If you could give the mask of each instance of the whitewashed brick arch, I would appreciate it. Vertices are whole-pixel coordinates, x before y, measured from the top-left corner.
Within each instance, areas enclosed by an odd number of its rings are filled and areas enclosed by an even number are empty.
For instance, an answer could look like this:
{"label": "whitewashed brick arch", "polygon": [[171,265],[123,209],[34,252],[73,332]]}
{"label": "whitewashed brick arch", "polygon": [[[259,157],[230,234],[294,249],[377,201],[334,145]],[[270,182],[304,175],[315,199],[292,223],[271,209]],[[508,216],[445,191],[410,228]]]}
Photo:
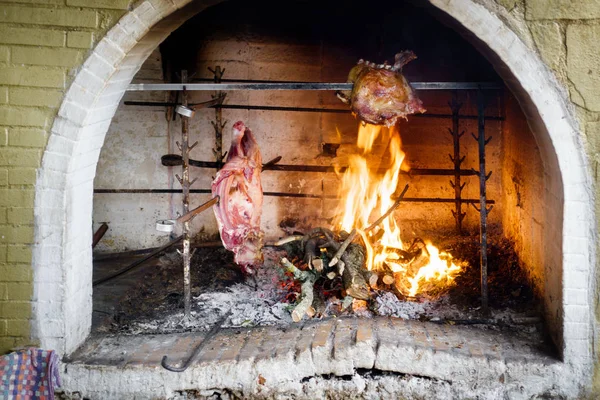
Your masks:
{"label": "whitewashed brick arch", "polygon": [[[189,18],[220,0],[146,0],[139,3],[118,22],[98,44],[77,74],[65,97],[52,129],[36,185],[35,216],[33,334],[44,348],[53,348],[63,354],[72,352],[81,344],[90,332],[92,308],[92,275],[91,230],[93,183],[97,163],[106,132],[127,86],[148,56],[169,34]],[[563,351],[565,362],[576,361],[584,377],[590,377],[592,365],[592,334],[595,328],[592,312],[593,296],[595,222],[590,178],[586,163],[586,158],[577,127],[569,113],[564,92],[537,56],[492,12],[475,0],[429,0],[433,5],[446,13],[483,42],[505,66],[505,79],[521,89],[520,98],[521,104],[529,107],[546,134],[542,142],[556,154],[564,195],[563,220],[562,266],[563,298],[578,298],[564,307]]]}

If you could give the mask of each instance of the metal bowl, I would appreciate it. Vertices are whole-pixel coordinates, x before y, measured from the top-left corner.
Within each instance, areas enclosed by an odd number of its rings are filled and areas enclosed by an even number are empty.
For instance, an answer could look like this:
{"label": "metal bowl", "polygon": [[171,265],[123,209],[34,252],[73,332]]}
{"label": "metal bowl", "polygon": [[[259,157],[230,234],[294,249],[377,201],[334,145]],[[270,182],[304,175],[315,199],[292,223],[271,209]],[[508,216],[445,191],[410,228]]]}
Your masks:
{"label": "metal bowl", "polygon": [[176,223],[176,220],[171,219],[169,220],[161,220],[157,221],[156,226],[156,230],[158,231],[165,232],[169,233],[173,231]]}
{"label": "metal bowl", "polygon": [[177,113],[183,116],[190,118],[194,116],[195,112],[194,110],[188,107],[182,105],[178,105],[175,110]]}

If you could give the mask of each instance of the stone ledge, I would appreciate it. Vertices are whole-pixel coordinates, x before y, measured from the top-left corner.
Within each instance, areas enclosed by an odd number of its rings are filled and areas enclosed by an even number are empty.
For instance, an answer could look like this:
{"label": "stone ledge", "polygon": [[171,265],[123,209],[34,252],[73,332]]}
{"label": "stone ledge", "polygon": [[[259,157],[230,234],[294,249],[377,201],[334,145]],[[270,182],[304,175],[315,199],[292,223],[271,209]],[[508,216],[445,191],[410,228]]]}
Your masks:
{"label": "stone ledge", "polygon": [[[233,391],[244,397],[294,396],[298,398],[314,398],[318,393],[336,390],[361,399],[373,394],[363,390],[384,377],[392,389],[386,396],[393,398],[400,394],[410,399],[425,387],[432,398],[451,398],[502,396],[515,399],[550,393],[568,398],[577,398],[579,385],[587,378],[572,374],[569,367],[550,354],[539,349],[537,345],[509,335],[467,326],[447,326],[380,317],[372,319],[333,319],[306,323],[285,329],[272,327],[225,329],[209,341],[188,370],[182,373],[169,372],[160,366],[161,356],[168,354],[170,363],[180,365],[204,337],[204,333],[134,336],[100,336],[91,338],[73,355],[65,360],[62,373],[65,392],[77,392],[92,399],[113,399],[162,397],[173,398],[177,392],[212,390]],[[559,389],[555,382],[562,382]]]}

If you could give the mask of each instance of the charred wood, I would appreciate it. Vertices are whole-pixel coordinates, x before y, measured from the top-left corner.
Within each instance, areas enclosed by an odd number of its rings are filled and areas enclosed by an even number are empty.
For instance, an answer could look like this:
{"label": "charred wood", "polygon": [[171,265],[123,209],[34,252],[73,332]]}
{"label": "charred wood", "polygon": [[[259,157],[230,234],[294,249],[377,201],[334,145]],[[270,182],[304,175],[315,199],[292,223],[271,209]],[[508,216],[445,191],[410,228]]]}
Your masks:
{"label": "charred wood", "polygon": [[301,299],[292,312],[292,318],[294,322],[299,322],[307,313],[312,306],[314,298],[314,287],[317,277],[315,273],[308,271],[303,271],[299,269],[285,257],[281,259],[281,263],[287,270],[293,274],[294,278],[302,282],[301,287]]}
{"label": "charred wood", "polygon": [[369,299],[369,287],[366,282],[363,273],[365,261],[365,250],[361,245],[355,244],[350,244],[346,252],[342,257],[345,266],[342,277],[346,293],[356,299],[367,300]]}

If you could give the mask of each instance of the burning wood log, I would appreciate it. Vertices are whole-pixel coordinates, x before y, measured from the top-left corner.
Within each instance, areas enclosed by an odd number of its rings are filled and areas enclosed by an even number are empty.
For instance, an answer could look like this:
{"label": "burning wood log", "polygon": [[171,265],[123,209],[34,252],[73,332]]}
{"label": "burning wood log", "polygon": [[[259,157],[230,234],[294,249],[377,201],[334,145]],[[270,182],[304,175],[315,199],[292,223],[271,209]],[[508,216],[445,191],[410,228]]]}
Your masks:
{"label": "burning wood log", "polygon": [[314,297],[314,285],[318,276],[310,271],[303,271],[299,269],[285,257],[280,261],[283,266],[294,275],[294,278],[302,282],[301,287],[302,295],[302,299],[296,306],[292,312],[292,318],[294,322],[299,322],[308,311],[314,314],[314,308],[311,310]]}
{"label": "burning wood log", "polygon": [[369,299],[369,287],[367,284],[363,274],[365,259],[365,250],[361,245],[355,244],[350,244],[346,252],[342,257],[345,267],[342,277],[345,289],[348,295],[356,299],[367,300]]}
{"label": "burning wood log", "polygon": [[340,261],[341,257],[348,247],[351,242],[353,241],[357,234],[357,233],[356,229],[353,229],[348,236],[341,245],[334,256],[331,260],[329,264],[329,266],[333,266],[335,265]]}
{"label": "burning wood log", "polygon": [[392,285],[395,281],[395,280],[394,276],[390,274],[387,274],[382,277],[382,279],[383,283],[387,285]]}
{"label": "burning wood log", "polygon": [[314,237],[307,240],[304,249],[304,260],[311,270],[313,267],[313,260],[320,259],[320,251],[318,245],[319,238]]}
{"label": "burning wood log", "polygon": [[324,267],[324,263],[322,259],[321,258],[317,258],[312,260],[312,266],[318,273],[322,272]]}
{"label": "burning wood log", "polygon": [[[364,234],[370,231],[376,227],[396,209],[400,204],[405,194],[408,189],[409,184],[406,184],[403,190],[398,198],[390,208],[379,218],[372,224],[365,229],[364,230]],[[333,266],[338,263],[342,255],[350,243],[353,241],[357,234],[357,230],[353,229],[349,235],[340,247],[330,262],[328,266]]]}
{"label": "burning wood log", "polygon": [[379,280],[379,277],[377,273],[373,271],[368,271],[364,274],[366,275],[366,280],[367,280],[370,287],[375,290],[379,288],[378,284]]}

